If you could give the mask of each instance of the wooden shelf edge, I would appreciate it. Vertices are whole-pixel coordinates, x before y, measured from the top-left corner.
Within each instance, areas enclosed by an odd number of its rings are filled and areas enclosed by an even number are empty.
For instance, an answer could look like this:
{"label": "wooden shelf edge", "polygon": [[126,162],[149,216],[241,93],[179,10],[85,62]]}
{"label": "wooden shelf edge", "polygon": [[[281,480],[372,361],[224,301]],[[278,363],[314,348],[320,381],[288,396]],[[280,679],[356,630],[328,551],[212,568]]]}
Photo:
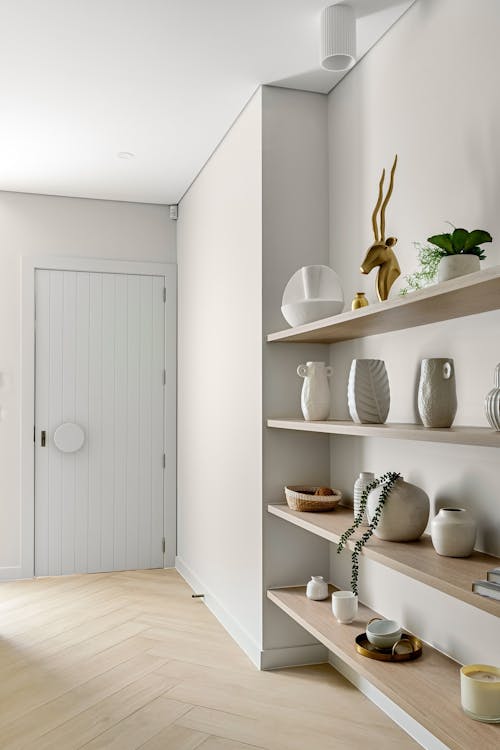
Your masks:
{"label": "wooden shelf edge", "polygon": [[341,420],[308,421],[297,418],[269,418],[266,425],[271,428],[339,435],[420,441],[496,448],[500,447],[500,432],[495,431],[488,427],[468,426],[459,426],[448,428],[427,428],[421,425],[404,423],[367,424],[358,424],[351,421]]}
{"label": "wooden shelf edge", "polygon": [[339,625],[331,614],[331,601],[312,602],[305,597],[305,586],[268,590],[266,597],[349,666],[366,679],[404,711],[452,750],[469,750],[479,742],[489,743],[486,747],[496,747],[500,741],[500,725],[480,724],[467,717],[462,711],[460,705],[459,674],[460,665],[425,643],[422,657],[414,662],[394,664],[375,661],[359,655],[356,651],[354,643],[355,636],[364,629],[366,622],[377,614],[361,604],[356,622],[349,625]]}
{"label": "wooden shelf edge", "polygon": [[279,342],[298,343],[323,343],[327,344],[410,328],[494,310],[500,307],[499,295],[500,289],[500,265],[425,288],[403,297],[396,297],[386,301],[303,325],[268,334],[267,339],[269,343]]}
{"label": "wooden shelf edge", "polygon": [[[460,559],[439,557],[434,551],[429,537],[425,534],[421,541],[409,544],[384,542],[374,538],[361,550],[364,556],[461,601],[473,607],[496,617],[500,617],[500,602],[474,593],[472,589],[472,582],[477,579],[485,578],[487,569],[500,566],[500,559],[480,552],[475,552],[471,558]],[[290,523],[333,543],[337,544],[343,531],[349,527],[352,517],[352,509],[338,509],[331,513],[299,513],[290,509],[287,505],[268,504],[268,512]],[[418,559],[418,567],[403,559],[398,559],[398,555],[411,554],[416,551]],[[470,567],[470,589],[456,582],[464,580],[464,572]],[[353,550],[357,535],[347,543],[348,549]],[[332,530],[332,523],[338,518],[338,527]],[[426,562],[431,570],[426,569]]]}

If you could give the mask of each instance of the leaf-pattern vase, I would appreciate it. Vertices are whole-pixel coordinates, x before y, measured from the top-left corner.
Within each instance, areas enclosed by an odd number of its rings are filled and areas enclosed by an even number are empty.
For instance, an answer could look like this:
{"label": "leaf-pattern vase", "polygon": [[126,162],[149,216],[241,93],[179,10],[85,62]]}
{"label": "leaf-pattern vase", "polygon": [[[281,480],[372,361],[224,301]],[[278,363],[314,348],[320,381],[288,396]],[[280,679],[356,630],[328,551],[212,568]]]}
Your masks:
{"label": "leaf-pattern vase", "polygon": [[380,424],[385,423],[389,412],[390,404],[390,391],[387,373],[384,361],[375,359],[353,359],[351,367],[348,384],[348,406],[351,417],[355,423],[371,423]]}

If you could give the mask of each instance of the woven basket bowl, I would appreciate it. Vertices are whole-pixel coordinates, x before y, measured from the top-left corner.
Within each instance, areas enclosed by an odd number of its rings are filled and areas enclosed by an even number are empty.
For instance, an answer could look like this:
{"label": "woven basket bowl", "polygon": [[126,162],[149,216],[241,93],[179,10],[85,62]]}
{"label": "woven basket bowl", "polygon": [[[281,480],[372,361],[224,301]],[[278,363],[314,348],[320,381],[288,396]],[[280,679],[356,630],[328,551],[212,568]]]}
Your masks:
{"label": "woven basket bowl", "polygon": [[342,493],[338,490],[332,488],[334,493],[333,495],[319,496],[308,494],[304,491],[315,492],[319,487],[305,486],[285,486],[285,495],[289,508],[295,511],[306,512],[317,512],[333,510],[340,502],[342,498]]}

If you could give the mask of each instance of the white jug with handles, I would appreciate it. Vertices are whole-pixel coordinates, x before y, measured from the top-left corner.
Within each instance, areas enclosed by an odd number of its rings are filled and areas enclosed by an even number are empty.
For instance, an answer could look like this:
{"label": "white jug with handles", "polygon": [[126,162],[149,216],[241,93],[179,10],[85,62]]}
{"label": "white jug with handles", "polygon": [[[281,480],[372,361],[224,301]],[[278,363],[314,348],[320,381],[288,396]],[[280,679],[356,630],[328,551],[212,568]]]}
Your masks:
{"label": "white jug with handles", "polygon": [[301,396],[301,406],[305,421],[318,421],[328,419],[330,408],[330,392],[328,380],[332,373],[332,368],[324,362],[317,362],[311,361],[304,364],[300,364],[297,369],[297,374],[304,379]]}

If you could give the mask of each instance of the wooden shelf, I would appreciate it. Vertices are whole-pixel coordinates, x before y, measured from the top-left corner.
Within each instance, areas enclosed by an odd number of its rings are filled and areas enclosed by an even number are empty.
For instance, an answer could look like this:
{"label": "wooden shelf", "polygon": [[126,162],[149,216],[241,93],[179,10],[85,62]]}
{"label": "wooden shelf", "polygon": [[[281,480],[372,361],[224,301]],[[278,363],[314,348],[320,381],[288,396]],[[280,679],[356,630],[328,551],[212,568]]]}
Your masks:
{"label": "wooden shelf", "polygon": [[[485,578],[487,570],[500,566],[500,559],[480,552],[474,552],[470,558],[452,558],[439,556],[435,551],[429,536],[425,534],[419,541],[408,543],[388,542],[372,537],[363,549],[363,555],[423,583],[490,614],[500,617],[500,602],[472,593],[472,581]],[[286,505],[271,504],[267,507],[270,513],[323,538],[337,544],[341,534],[352,524],[353,510],[339,506],[335,511],[322,513],[301,512],[293,511]],[[352,550],[355,542],[362,535],[357,531],[348,542],[348,548]]]}
{"label": "wooden shelf", "polygon": [[500,747],[500,725],[483,724],[468,718],[461,710],[459,665],[428,645],[424,645],[423,656],[417,660],[403,663],[385,663],[366,658],[357,653],[354,642],[356,635],[363,631],[368,620],[377,614],[360,604],[357,621],[349,625],[338,625],[332,614],[330,600],[316,602],[308,600],[305,595],[305,587],[293,587],[267,591],[268,598],[344,662],[365,678],[402,709],[452,750],[470,750],[475,747],[493,748]]}
{"label": "wooden shelf", "polygon": [[311,432],[342,435],[375,437],[445,443],[500,448],[500,433],[486,427],[462,426],[447,428],[427,428],[421,425],[392,423],[384,424],[358,424],[351,421],[338,421],[334,420],[320,421],[307,421],[296,418],[267,419],[267,426],[273,428]]}
{"label": "wooden shelf", "polygon": [[347,312],[318,321],[267,335],[267,342],[334,343],[399,330],[490,311],[500,309],[500,265],[432,286],[428,288],[353,311]]}

